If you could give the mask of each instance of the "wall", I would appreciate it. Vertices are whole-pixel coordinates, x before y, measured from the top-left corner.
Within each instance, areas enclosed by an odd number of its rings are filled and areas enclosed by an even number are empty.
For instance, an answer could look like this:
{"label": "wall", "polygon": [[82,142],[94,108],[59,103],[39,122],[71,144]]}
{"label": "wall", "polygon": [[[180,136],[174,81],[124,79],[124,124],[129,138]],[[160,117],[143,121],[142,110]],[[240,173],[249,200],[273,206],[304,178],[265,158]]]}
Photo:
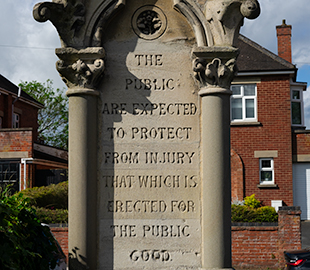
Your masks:
{"label": "wall", "polygon": [[33,142],[32,140],[33,132],[31,128],[21,128],[19,129],[1,129],[0,132],[0,152],[6,153],[11,152],[25,152],[29,153],[24,157],[32,157],[33,155]]}
{"label": "wall", "polygon": [[280,208],[285,210],[279,210],[278,226],[232,226],[232,246],[233,266],[236,268],[264,267],[269,268],[282,268],[285,266],[285,262],[283,252],[286,250],[301,249],[301,243],[300,216],[301,212],[299,207],[284,207]]}
{"label": "wall", "polygon": [[[241,170],[232,163],[232,179],[236,179],[236,175],[240,175],[239,179],[245,178],[238,183],[244,186],[244,196],[248,196],[255,194],[257,199],[263,202],[264,205],[271,205],[271,200],[283,200],[285,205],[293,205],[292,178],[292,145],[290,103],[290,83],[289,76],[266,76],[261,78],[261,83],[257,83],[257,111],[258,123],[245,125],[231,125],[231,148],[238,155],[244,165],[243,170]],[[259,186],[259,158],[254,157],[254,151],[274,151],[278,151],[278,156],[274,157],[275,175],[275,183],[277,186],[268,188]],[[238,193],[233,190],[233,194]]]}
{"label": "wall", "polygon": [[[257,268],[263,267],[276,269],[285,267],[283,252],[284,250],[301,249],[301,245],[300,216],[301,212],[299,207],[282,207],[283,210],[279,210],[278,226],[275,225],[271,226],[232,226],[232,257],[233,265],[235,269],[256,267]],[[55,237],[58,241],[66,255],[68,256],[68,227],[51,227],[51,230]]]}
{"label": "wall", "polygon": [[[19,128],[17,129],[0,129],[0,158],[5,160],[14,159],[29,158],[33,157],[33,132],[32,128]],[[32,182],[33,176],[32,172],[28,169],[27,171],[26,180],[28,180],[27,186],[32,187]],[[24,184],[24,169],[21,165],[20,176],[21,181],[20,185],[23,190]],[[28,167],[29,169],[29,164]]]}
{"label": "wall", "polygon": [[[309,159],[310,139],[310,130],[296,130],[293,134],[293,139],[292,137],[293,145],[293,155],[298,155],[307,156]],[[309,160],[306,161],[310,161],[310,158]]]}
{"label": "wall", "polygon": [[[57,227],[50,227],[50,229],[54,236],[56,238],[64,253],[67,257],[68,259],[68,227],[59,227],[55,226]],[[53,226],[52,224],[51,226]]]}
{"label": "wall", "polygon": [[20,114],[20,128],[24,128],[29,127],[33,128],[33,140],[36,141],[38,133],[37,132],[39,126],[37,121],[38,117],[38,109],[35,107],[24,102],[18,101],[14,104],[14,112]]}
{"label": "wall", "polygon": [[[20,120],[19,127],[22,128],[32,128],[33,130],[33,140],[37,140],[37,136],[38,124],[37,120],[38,118],[38,108],[31,105],[25,102],[18,100],[17,100],[14,105],[14,112],[20,115]],[[12,104],[15,99],[10,95],[6,95],[2,94],[1,96],[0,94],[0,115],[3,119],[2,128],[12,128]]]}

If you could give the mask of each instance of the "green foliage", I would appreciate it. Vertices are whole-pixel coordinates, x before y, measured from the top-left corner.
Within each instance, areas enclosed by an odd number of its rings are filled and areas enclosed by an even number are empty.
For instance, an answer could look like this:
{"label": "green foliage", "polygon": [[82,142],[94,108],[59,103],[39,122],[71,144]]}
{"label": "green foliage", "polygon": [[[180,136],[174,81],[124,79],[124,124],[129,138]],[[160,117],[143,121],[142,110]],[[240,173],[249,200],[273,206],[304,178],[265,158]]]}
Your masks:
{"label": "green foliage", "polygon": [[269,206],[262,206],[264,207],[257,208],[256,211],[257,216],[257,220],[261,220],[258,222],[277,222],[278,220],[278,215],[276,211],[273,207]]}
{"label": "green foliage", "polygon": [[36,213],[41,222],[48,224],[63,223],[68,223],[68,210],[66,209],[55,209],[41,208],[37,208],[36,206]]}
{"label": "green foliage", "polygon": [[254,208],[243,205],[232,205],[231,208],[231,218],[232,222],[277,222],[278,220],[278,215],[273,207],[269,206],[266,206],[258,208]]}
{"label": "green foliage", "polygon": [[244,198],[244,205],[249,207],[253,209],[255,209],[261,206],[261,202],[255,198],[255,194],[250,195],[252,196],[248,196]]}
{"label": "green foliage", "polygon": [[27,270],[31,269],[36,270],[54,268],[56,264],[53,254],[56,250],[56,247],[48,227],[42,226],[35,214],[35,210],[30,207],[27,199],[20,194],[17,196],[9,196],[8,189],[3,190],[5,191],[0,190],[0,257],[0,270]]}
{"label": "green foliage", "polygon": [[29,188],[20,192],[16,195],[22,194],[29,199],[29,203],[34,206],[39,208],[60,209],[68,209],[68,182],[62,182],[56,185],[54,184],[47,186]]}
{"label": "green foliage", "polygon": [[36,81],[28,82],[22,82],[18,85],[21,86],[23,91],[24,91],[44,105],[44,108],[39,110],[38,118],[39,130],[38,128],[39,135],[39,139],[44,141],[44,143],[52,146],[57,147],[64,149],[68,149],[68,99],[64,93],[64,89],[53,89],[53,84],[51,80],[47,80],[46,83],[41,83]]}

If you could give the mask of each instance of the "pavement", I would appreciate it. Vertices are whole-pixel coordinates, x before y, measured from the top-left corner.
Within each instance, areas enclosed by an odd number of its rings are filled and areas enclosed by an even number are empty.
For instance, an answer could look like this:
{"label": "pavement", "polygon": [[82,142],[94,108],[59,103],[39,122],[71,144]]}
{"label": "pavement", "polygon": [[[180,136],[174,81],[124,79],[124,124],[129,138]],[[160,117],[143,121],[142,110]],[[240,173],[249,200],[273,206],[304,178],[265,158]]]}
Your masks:
{"label": "pavement", "polygon": [[302,248],[310,248],[310,220],[306,220],[301,222],[301,234]]}

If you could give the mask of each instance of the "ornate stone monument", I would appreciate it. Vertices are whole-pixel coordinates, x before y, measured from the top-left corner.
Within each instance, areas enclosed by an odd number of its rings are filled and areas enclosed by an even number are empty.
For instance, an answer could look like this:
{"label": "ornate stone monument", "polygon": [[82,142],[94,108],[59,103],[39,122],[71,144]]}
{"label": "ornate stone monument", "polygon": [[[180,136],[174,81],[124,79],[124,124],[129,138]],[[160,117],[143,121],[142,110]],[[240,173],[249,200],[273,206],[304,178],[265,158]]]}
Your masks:
{"label": "ornate stone monument", "polygon": [[239,50],[233,46],[245,18],[255,19],[261,10],[256,0],[64,0],[36,4],[34,8],[34,18],[41,22],[49,20],[54,24],[61,38],[62,48],[55,49],[58,56],[57,69],[68,87],[69,109],[69,269],[231,269],[230,202],[230,84],[237,70],[236,61]]}

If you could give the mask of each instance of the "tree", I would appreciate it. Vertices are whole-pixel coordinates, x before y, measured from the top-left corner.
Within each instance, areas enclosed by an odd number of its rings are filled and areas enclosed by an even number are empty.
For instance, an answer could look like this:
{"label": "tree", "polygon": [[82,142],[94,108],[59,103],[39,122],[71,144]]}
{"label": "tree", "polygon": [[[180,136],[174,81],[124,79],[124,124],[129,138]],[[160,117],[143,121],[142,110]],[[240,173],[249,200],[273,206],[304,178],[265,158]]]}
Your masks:
{"label": "tree", "polygon": [[44,108],[40,109],[38,113],[38,121],[39,127],[38,131],[39,135],[38,136],[39,140],[43,140],[45,144],[64,149],[68,149],[68,99],[64,93],[64,89],[58,89],[54,90],[53,86],[53,82],[51,80],[47,80],[46,83],[42,83],[35,81],[28,82],[26,81],[19,84],[22,88],[22,90],[29,94],[31,96],[44,105]]}

